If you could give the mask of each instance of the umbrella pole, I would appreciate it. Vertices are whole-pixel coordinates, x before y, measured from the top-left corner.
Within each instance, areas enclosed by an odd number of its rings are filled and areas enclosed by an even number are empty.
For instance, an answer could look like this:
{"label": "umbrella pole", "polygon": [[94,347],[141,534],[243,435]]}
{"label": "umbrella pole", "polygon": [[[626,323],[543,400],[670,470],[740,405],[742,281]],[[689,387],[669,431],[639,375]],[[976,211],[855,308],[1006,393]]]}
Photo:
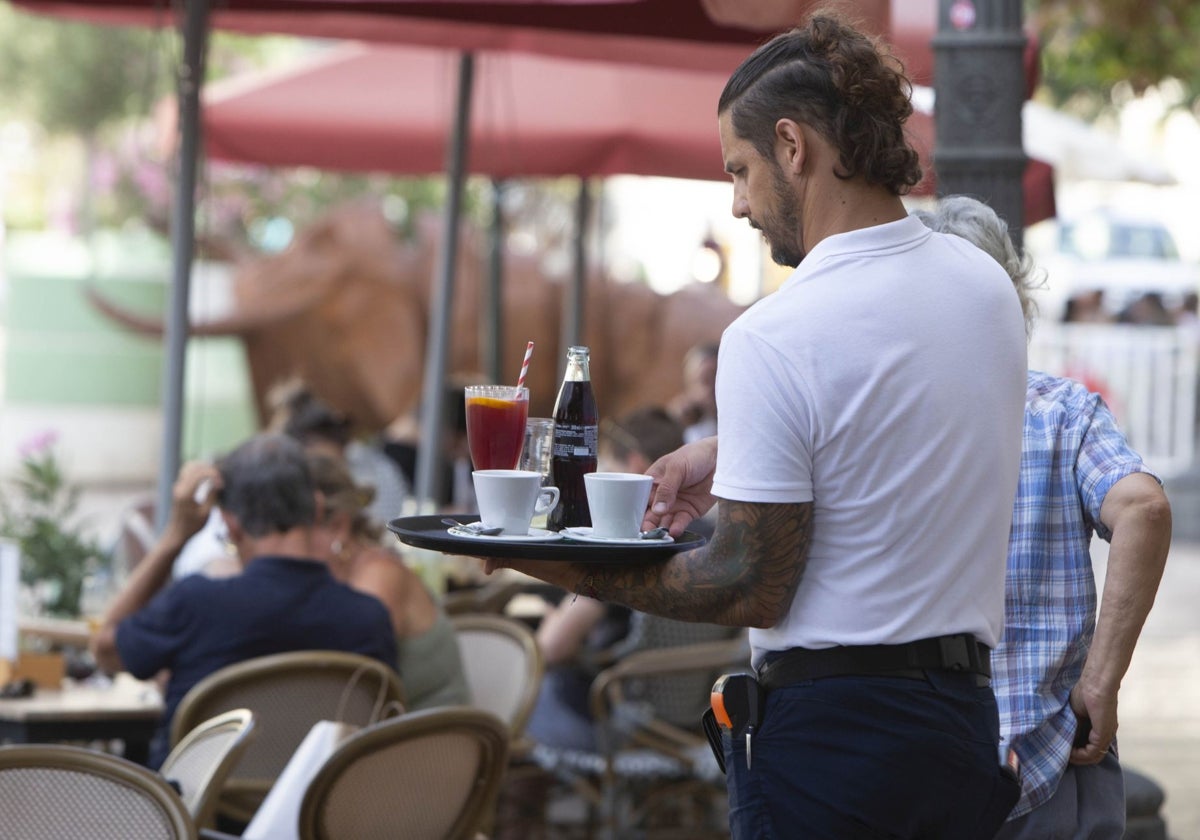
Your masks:
{"label": "umbrella pole", "polygon": [[416,479],[416,493],[419,506],[435,505],[439,488],[435,486],[435,479],[440,476],[444,455],[442,443],[445,411],[444,401],[449,335],[450,313],[456,269],[462,199],[465,179],[465,166],[469,141],[469,121],[474,70],[474,55],[465,51],[460,58],[455,122],[448,149],[447,171],[448,187],[444,216],[445,228],[438,259],[438,269],[431,301],[431,310],[426,352],[421,415],[421,440],[418,449]]}
{"label": "umbrella pole", "polygon": [[486,291],[481,300],[482,347],[485,355],[485,369],[491,381],[498,384],[503,381],[502,363],[504,302],[503,297],[504,280],[503,275],[504,235],[505,222],[503,208],[504,181],[496,179],[492,181],[493,213],[490,234],[490,260]]}
{"label": "umbrella pole", "polygon": [[191,269],[195,236],[195,190],[200,141],[200,93],[203,81],[209,14],[209,0],[194,0],[187,3],[183,34],[183,61],[177,82],[180,133],[178,182],[174,198],[171,231],[173,277],[169,292],[168,319],[165,327],[167,348],[162,381],[164,416],[163,436],[156,504],[156,526],[160,532],[164,528],[171,509],[173,487],[180,465],[182,442],[184,393]]}
{"label": "umbrella pole", "polygon": [[576,207],[576,227],[574,245],[574,269],[572,277],[566,288],[563,301],[563,316],[560,338],[562,364],[565,365],[566,348],[578,344],[582,341],[583,327],[583,305],[586,283],[587,268],[586,239],[591,206],[591,198],[588,180],[581,177]]}

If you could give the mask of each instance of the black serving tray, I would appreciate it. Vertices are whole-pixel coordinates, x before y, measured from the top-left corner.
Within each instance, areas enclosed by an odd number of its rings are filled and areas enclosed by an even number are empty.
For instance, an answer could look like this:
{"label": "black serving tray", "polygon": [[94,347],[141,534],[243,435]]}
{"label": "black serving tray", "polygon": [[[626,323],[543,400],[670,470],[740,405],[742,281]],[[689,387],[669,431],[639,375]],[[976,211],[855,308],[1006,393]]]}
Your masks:
{"label": "black serving tray", "polygon": [[[663,560],[679,552],[697,548],[705,544],[705,538],[687,530],[673,542],[648,542],[644,545],[587,543],[565,538],[536,542],[497,542],[456,536],[449,533],[441,514],[395,518],[386,525],[404,544],[449,554],[496,558],[518,558],[593,563],[636,563]],[[479,519],[478,515],[452,515],[454,519],[466,524]]]}

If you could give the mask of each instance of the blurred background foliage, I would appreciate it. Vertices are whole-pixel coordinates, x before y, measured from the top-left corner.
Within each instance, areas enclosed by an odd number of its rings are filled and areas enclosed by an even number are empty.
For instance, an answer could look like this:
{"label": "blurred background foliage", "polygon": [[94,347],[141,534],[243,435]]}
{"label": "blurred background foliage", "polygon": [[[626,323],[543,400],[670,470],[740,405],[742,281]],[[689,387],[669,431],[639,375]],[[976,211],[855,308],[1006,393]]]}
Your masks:
{"label": "blurred background foliage", "polygon": [[[10,180],[2,213],[9,230],[67,227],[84,234],[98,227],[142,225],[165,233],[173,173],[171,151],[163,148],[161,122],[173,88],[181,40],[175,31],[98,27],[29,15],[0,3],[0,154],[10,154],[14,144],[37,151],[38,167]],[[1026,21],[1041,41],[1041,98],[1085,116],[1095,116],[1154,85],[1171,78],[1181,107],[1196,108],[1200,81],[1200,4],[1190,0],[1026,0]],[[272,170],[209,163],[201,173],[198,231],[203,245],[218,251],[273,250],[285,246],[292,231],[309,223],[333,204],[370,194],[403,233],[421,212],[439,207],[444,197],[441,178],[405,179],[299,170]],[[568,182],[515,185],[505,197],[513,228],[535,230],[550,250],[568,239],[575,187]],[[287,37],[251,37],[214,33],[206,60],[209,81],[299,59],[313,44]],[[491,212],[487,180],[471,179],[466,198],[466,217],[485,225]]]}
{"label": "blurred background foliage", "polygon": [[1121,98],[1139,94],[1169,79],[1181,84],[1181,105],[1196,110],[1200,87],[1200,3],[1189,0],[1026,0],[1026,27],[1038,34],[1041,47],[1041,93],[1058,106],[1072,106],[1073,110],[1094,114],[1113,106]]}
{"label": "blurred background foliage", "polygon": [[[150,31],[72,23],[23,13],[0,3],[0,124],[21,124],[22,146],[36,148],[42,166],[11,184],[4,206],[4,220],[11,231],[64,225],[83,235],[97,228],[145,225],[166,235],[174,165],[170,149],[162,148],[162,119],[169,118],[181,39],[170,28]],[[292,230],[306,225],[334,204],[368,195],[378,198],[399,232],[407,232],[418,214],[442,205],[445,191],[440,178],[402,179],[378,175],[346,175],[306,169],[279,170],[206,162],[200,175],[197,227],[202,243],[224,257],[243,250],[275,250],[287,244]],[[253,37],[214,33],[207,54],[207,81],[264,69],[301,58],[313,46],[297,38]],[[467,215],[486,217],[486,184],[471,184],[465,201]],[[73,205],[65,210],[46,198],[56,191],[71,193]],[[19,139],[9,130],[9,144]]]}

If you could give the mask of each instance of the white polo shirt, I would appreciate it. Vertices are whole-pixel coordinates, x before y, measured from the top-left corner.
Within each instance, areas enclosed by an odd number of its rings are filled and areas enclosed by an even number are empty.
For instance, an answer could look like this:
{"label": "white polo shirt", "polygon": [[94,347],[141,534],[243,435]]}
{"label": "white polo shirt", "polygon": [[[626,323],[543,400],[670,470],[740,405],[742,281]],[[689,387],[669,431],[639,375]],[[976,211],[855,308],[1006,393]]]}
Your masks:
{"label": "white polo shirt", "polygon": [[994,647],[1002,628],[1006,547],[1019,466],[1026,366],[1025,323],[1011,281],[999,264],[961,238],[933,233],[914,217],[824,239],[777,292],[755,304],[727,329],[721,341],[717,381],[719,452],[713,491],[718,498],[750,502],[813,503],[813,523],[807,563],[788,616],[775,628],[750,632],[755,664],[767,650],[901,642],[965,631]]}

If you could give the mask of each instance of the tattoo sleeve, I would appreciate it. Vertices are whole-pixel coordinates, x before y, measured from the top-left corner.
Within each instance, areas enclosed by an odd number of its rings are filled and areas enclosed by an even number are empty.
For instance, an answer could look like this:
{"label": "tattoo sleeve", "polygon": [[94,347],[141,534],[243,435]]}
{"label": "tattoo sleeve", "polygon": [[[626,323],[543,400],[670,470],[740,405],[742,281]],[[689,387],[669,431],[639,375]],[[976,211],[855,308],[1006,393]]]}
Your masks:
{"label": "tattoo sleeve", "polygon": [[590,564],[583,568],[588,593],[602,599],[617,601],[642,611],[678,619],[747,627],[773,627],[787,614],[805,568],[812,527],[812,505],[750,503],[721,500],[718,507],[718,524],[711,542],[701,548],[674,556],[663,563],[640,566]]}

